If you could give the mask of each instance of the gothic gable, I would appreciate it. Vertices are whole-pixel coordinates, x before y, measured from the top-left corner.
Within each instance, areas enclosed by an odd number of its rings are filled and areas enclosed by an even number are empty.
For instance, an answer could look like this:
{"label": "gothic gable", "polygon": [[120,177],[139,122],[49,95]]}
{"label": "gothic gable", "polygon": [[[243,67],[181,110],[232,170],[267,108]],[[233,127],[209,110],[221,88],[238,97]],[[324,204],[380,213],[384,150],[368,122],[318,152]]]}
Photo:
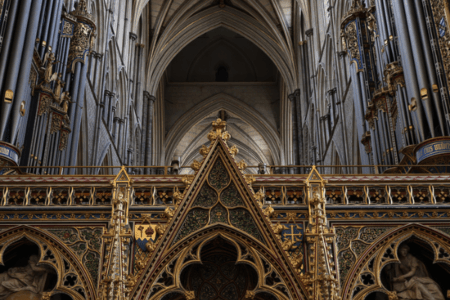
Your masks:
{"label": "gothic gable", "polygon": [[200,150],[204,158],[202,162],[194,162],[193,169],[197,170],[192,181],[177,204],[175,210],[167,209],[165,213],[170,219],[166,227],[160,230],[161,237],[147,247],[153,253],[149,259],[141,282],[136,285],[138,295],[137,299],[147,299],[147,294],[154,295],[156,289],[150,289],[167,263],[176,265],[173,261],[180,252],[191,247],[195,244],[218,234],[229,239],[239,240],[244,246],[255,250],[276,270],[275,274],[284,282],[282,290],[286,299],[300,299],[302,294],[298,274],[290,262],[270,224],[270,220],[266,215],[268,211],[263,211],[261,203],[251,188],[251,175],[244,175],[245,163],[236,163],[234,157],[238,151],[236,147],[228,147],[227,142],[231,137],[225,130],[226,122],[219,119],[212,124],[215,130],[210,132],[208,137],[211,141],[211,145]]}

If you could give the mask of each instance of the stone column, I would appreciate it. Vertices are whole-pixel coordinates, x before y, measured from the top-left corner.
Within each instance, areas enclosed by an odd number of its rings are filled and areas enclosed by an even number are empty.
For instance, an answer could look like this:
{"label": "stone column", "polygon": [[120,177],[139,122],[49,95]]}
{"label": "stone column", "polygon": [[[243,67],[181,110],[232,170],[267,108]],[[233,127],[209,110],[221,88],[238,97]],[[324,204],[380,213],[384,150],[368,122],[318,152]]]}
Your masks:
{"label": "stone column", "polygon": [[[298,157],[299,153],[298,148],[298,133],[297,110],[296,99],[295,94],[291,94],[287,97],[290,101],[291,105],[291,109],[292,131],[292,164],[297,166],[298,162]],[[288,173],[294,174],[296,169],[297,168],[290,168]]]}
{"label": "stone column", "polygon": [[[97,85],[98,72],[100,72],[100,65],[103,58],[103,54],[97,53],[96,54],[94,57],[95,59],[94,72],[93,70],[92,82],[94,86],[96,86],[101,87],[101,83],[100,81]],[[97,89],[96,93],[99,93]]]}
{"label": "stone column", "polygon": [[[156,97],[151,95],[148,93],[144,93],[144,97],[147,97],[147,118],[146,131],[145,129],[146,135],[146,149],[145,154],[146,158],[145,163],[146,166],[151,166],[152,164],[153,152],[153,121],[154,107],[154,103],[156,99]],[[148,169],[147,169],[146,171],[147,175],[150,170]]]}
{"label": "stone column", "polygon": [[[303,130],[302,113],[301,100],[301,96],[300,89],[297,89],[294,94],[295,96],[296,111],[297,125],[297,157],[298,161],[297,164],[302,165],[303,165],[302,155],[303,143]],[[304,174],[304,170],[305,169],[301,168],[297,170],[300,174]]]}
{"label": "stone column", "polygon": [[108,130],[113,133],[111,134],[114,135],[115,133],[115,128],[113,126],[113,122],[115,125],[116,120],[114,119],[116,118],[115,115],[116,107],[114,106],[112,106],[110,116],[109,114],[108,125]]}
{"label": "stone column", "polygon": [[[120,119],[119,117],[114,117],[113,121],[113,125],[112,132],[113,142],[116,146],[117,149],[118,139],[118,131],[119,127],[118,123]],[[115,106],[114,109],[115,111]]]}
{"label": "stone column", "polygon": [[104,102],[105,108],[105,109],[102,115],[103,120],[104,119],[108,129],[110,128],[110,120],[112,119],[111,117],[112,111],[111,113],[112,107],[112,99],[115,95],[115,94],[108,90],[105,90],[105,94],[103,104]]}
{"label": "stone column", "polygon": [[119,118],[118,122],[119,122],[118,130],[117,143],[117,148],[119,157],[123,160],[122,161],[124,160],[122,148],[122,144],[123,138],[124,136],[123,131],[125,120],[126,119]]}
{"label": "stone column", "polygon": [[142,130],[141,131],[140,152],[140,154],[141,152],[139,165],[144,166],[146,162],[146,156],[144,155],[146,148],[146,130],[148,114],[148,102],[149,96],[150,96],[148,92],[144,92],[142,107],[142,121],[141,126]]}

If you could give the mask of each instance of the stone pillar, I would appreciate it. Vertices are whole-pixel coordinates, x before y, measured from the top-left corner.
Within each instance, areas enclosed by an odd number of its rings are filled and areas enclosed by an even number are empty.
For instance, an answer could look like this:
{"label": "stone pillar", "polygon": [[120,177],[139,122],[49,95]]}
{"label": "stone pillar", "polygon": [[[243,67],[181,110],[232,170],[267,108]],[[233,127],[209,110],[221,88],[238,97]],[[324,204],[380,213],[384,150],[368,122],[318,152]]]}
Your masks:
{"label": "stone pillar", "polygon": [[113,126],[113,122],[115,125],[116,120],[114,119],[116,118],[115,115],[116,107],[114,106],[112,106],[110,116],[109,114],[108,125],[108,130],[113,133],[112,134],[114,137],[115,132],[115,128]]}
{"label": "stone pillar", "polygon": [[[143,97],[147,97],[147,118],[146,131],[145,129],[146,135],[146,147],[145,152],[144,152],[146,157],[145,164],[146,166],[150,166],[152,165],[153,147],[153,121],[154,107],[154,103],[156,99],[156,97],[151,95],[147,92],[145,92]],[[147,169],[146,170],[146,174],[148,172],[151,170]]]}
{"label": "stone pillar", "polygon": [[92,78],[92,82],[94,86],[96,85],[101,86],[100,81],[98,84],[96,83],[97,81],[98,72],[100,72],[100,68],[99,66],[102,60],[103,56],[103,54],[97,53],[94,56],[94,66]]}
{"label": "stone pillar", "polygon": [[132,148],[128,148],[127,150],[127,154],[126,165],[130,166],[133,165],[132,157],[133,153],[133,149]]}
{"label": "stone pillar", "polygon": [[103,104],[104,102],[105,108],[105,109],[102,115],[107,125],[107,128],[110,129],[110,122],[112,118],[112,107],[113,103],[112,102],[112,98],[116,95],[110,91],[106,90],[105,89],[105,94]]}
{"label": "stone pillar", "polygon": [[[297,110],[296,99],[295,94],[291,94],[287,97],[290,101],[291,105],[291,109],[292,131],[292,163],[293,165],[297,165],[299,160],[298,159],[299,154],[298,143],[298,129],[297,114]],[[296,168],[290,168],[289,173],[293,174],[294,173]]]}
{"label": "stone pillar", "polygon": [[124,135],[123,131],[125,120],[126,119],[122,119],[120,117],[118,121],[119,123],[118,129],[117,144],[117,148],[119,157],[123,160],[122,161],[124,160],[122,148],[123,141]]}
{"label": "stone pillar", "polygon": [[[148,92],[144,92],[142,107],[142,121],[141,126],[142,130],[141,131],[140,152],[140,154],[141,152],[139,165],[144,166],[146,162],[146,156],[144,155],[146,148],[146,130],[148,114],[148,102],[149,96]],[[145,95],[148,94],[148,96]]]}
{"label": "stone pillar", "polygon": [[113,138],[113,142],[116,146],[117,149],[118,139],[118,131],[119,127],[118,123],[120,119],[119,117],[114,117],[113,122],[112,134]]}

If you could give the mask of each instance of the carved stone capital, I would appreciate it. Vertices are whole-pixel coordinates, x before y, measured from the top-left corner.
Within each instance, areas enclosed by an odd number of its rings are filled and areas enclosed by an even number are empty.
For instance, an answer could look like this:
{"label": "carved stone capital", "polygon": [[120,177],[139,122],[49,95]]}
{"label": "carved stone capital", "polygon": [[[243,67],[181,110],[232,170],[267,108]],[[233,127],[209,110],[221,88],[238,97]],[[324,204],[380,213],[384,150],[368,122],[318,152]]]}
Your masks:
{"label": "carved stone capital", "polygon": [[338,54],[340,58],[344,58],[347,53],[347,51],[339,51]]}
{"label": "carved stone capital", "polygon": [[135,41],[137,38],[137,34],[136,34],[132,32],[131,33],[130,31],[129,36],[132,41]]}
{"label": "carved stone capital", "polygon": [[94,52],[94,58],[98,60],[101,60],[103,58],[103,54],[96,52]]}
{"label": "carved stone capital", "polygon": [[147,91],[144,91],[144,100],[146,100],[154,102],[156,99],[156,97],[152,95]]}
{"label": "carved stone capital", "polygon": [[115,95],[116,94],[108,90],[105,90],[105,96],[110,97],[114,97]]}
{"label": "carved stone capital", "polygon": [[296,97],[295,93],[296,92],[293,93],[288,95],[288,99],[291,101],[294,101],[295,99],[295,95]]}
{"label": "carved stone capital", "polygon": [[337,93],[337,88],[333,88],[329,90],[328,89],[327,94],[328,94],[332,95],[331,96]]}

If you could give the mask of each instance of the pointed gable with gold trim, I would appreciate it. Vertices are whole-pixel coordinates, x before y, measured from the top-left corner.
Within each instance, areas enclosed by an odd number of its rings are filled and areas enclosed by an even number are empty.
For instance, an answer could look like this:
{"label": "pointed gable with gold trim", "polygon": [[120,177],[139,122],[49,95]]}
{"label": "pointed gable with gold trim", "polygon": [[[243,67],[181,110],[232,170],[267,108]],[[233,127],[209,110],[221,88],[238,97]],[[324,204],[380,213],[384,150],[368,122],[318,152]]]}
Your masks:
{"label": "pointed gable with gold trim", "polygon": [[[234,158],[238,150],[235,146],[228,148],[227,141],[232,137],[225,130],[227,123],[219,119],[213,123],[214,130],[207,135],[212,144],[208,147],[204,146],[199,152],[205,157],[202,162],[194,162],[193,167],[196,173],[192,182],[186,189],[182,199],[171,217],[164,232],[155,244],[153,253],[148,260],[140,282],[135,287],[134,292],[139,295],[136,299],[157,299],[152,296],[163,295],[152,287],[168,264],[181,252],[201,240],[219,234],[236,240],[255,250],[280,278],[282,283],[278,289],[274,288],[274,294],[279,294],[279,299],[304,299],[304,288],[300,281],[299,273],[290,262],[271,226],[270,220],[264,213],[260,203],[246,180],[244,173],[239,167],[245,168],[245,163],[237,164]],[[265,279],[260,277],[262,284]],[[179,274],[173,274],[176,279]],[[264,270],[257,271],[264,274]]]}

